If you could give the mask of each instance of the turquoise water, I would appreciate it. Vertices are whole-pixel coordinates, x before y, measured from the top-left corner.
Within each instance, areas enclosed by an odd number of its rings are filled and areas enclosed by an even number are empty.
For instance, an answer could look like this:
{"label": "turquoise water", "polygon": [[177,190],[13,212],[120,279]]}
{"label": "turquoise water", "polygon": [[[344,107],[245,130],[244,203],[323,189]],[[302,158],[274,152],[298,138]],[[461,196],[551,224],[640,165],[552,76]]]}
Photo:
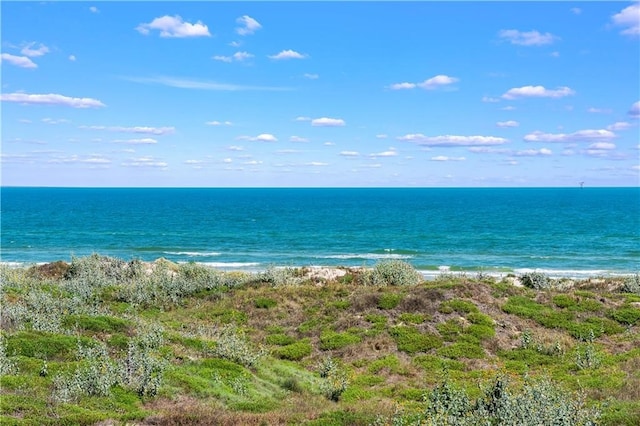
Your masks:
{"label": "turquoise water", "polygon": [[624,274],[640,271],[640,188],[581,188],[393,189],[143,189],[18,188],[1,188],[1,261],[7,263],[27,263],[46,262],[97,253],[128,259],[152,260],[163,257],[176,261],[195,261],[227,269],[260,270],[272,265],[285,266],[323,265],[371,266],[381,259],[394,258],[405,260],[427,274],[445,270],[457,271],[516,272],[538,270],[557,275]]}

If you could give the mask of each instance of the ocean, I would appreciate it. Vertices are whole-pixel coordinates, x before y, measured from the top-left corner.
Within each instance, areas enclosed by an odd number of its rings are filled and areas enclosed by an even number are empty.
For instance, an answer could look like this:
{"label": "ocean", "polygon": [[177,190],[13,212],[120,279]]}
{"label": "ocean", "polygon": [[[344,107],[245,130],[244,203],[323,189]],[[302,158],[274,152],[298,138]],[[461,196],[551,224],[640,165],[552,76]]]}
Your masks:
{"label": "ocean", "polygon": [[539,271],[554,276],[581,277],[585,276],[630,274],[640,272],[640,188],[268,188],[36,188],[2,187],[1,192],[1,221],[0,262],[16,265],[48,262],[96,253],[125,259],[154,260],[161,257],[178,262],[194,261],[227,270],[260,271],[272,266],[372,266],[385,259],[400,259],[410,263],[427,276],[448,272],[501,274]]}

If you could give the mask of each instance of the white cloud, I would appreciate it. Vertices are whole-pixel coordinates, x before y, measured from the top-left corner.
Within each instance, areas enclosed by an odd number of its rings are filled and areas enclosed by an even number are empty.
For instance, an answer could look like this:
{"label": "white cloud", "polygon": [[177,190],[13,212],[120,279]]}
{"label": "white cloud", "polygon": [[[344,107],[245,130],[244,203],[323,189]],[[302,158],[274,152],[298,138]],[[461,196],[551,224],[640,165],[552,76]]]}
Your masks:
{"label": "white cloud", "polygon": [[469,146],[468,151],[474,153],[501,154],[506,154],[511,153],[511,150],[506,149],[502,148],[495,148],[488,146],[475,146],[474,147],[470,147]]}
{"label": "white cloud", "polygon": [[290,49],[288,50],[283,50],[277,54],[268,56],[271,59],[277,60],[296,59],[303,59],[307,57],[305,54],[302,54],[297,52]]}
{"label": "white cloud", "polygon": [[326,141],[328,142],[324,142],[323,145],[326,146],[335,146],[335,143],[330,141]]}
{"label": "white cloud", "polygon": [[450,161],[464,161],[467,159],[464,157],[456,157],[440,156],[436,156],[431,158],[431,161],[439,161],[443,162]]}
{"label": "white cloud", "polygon": [[393,148],[389,148],[389,150],[377,153],[368,154],[370,155],[368,156],[372,158],[387,157],[394,157],[398,155],[397,151]]}
{"label": "white cloud", "polygon": [[552,155],[552,151],[546,148],[542,148],[538,150],[534,149],[523,150],[513,153],[514,156],[547,156]]}
{"label": "white cloud", "polygon": [[297,136],[293,135],[295,136],[291,136],[289,139],[290,142],[301,143],[305,143],[310,141],[306,138]]}
{"label": "white cloud", "polygon": [[258,165],[263,164],[263,161],[255,160],[249,160],[242,163],[245,165]]}
{"label": "white cloud", "polygon": [[546,33],[542,34],[536,30],[525,32],[511,29],[513,30],[502,30],[499,32],[499,36],[507,40],[512,44],[526,46],[539,46],[553,43],[558,38],[550,33]]}
{"label": "white cloud", "polygon": [[542,97],[559,98],[567,96],[574,95],[575,91],[566,86],[560,87],[554,90],[552,89],[547,89],[543,86],[525,86],[517,88],[512,88],[502,95],[502,98],[511,100],[514,99],[528,97]]}
{"label": "white cloud", "polygon": [[41,121],[45,123],[55,125],[55,124],[70,123],[70,120],[66,119],[57,119],[47,118],[43,118]]}
{"label": "white cloud", "polygon": [[162,17],[156,18],[149,23],[140,24],[136,29],[139,32],[144,35],[148,35],[151,30],[160,30],[160,37],[177,38],[207,36],[211,36],[207,26],[200,21],[198,21],[194,24],[184,22],[180,16],[170,16],[166,15]]}
{"label": "white cloud", "polygon": [[243,44],[242,43],[241,41],[233,41],[227,44],[230,46],[233,47],[239,47]]}
{"label": "white cloud", "polygon": [[141,77],[121,77],[122,79],[138,83],[149,84],[158,84],[171,87],[186,89],[188,89],[222,91],[250,91],[254,90],[259,91],[287,91],[292,89],[282,87],[247,86],[243,85],[220,83],[216,82],[190,79],[161,76],[149,78]]}
{"label": "white cloud", "polygon": [[75,98],[57,94],[38,94],[16,93],[9,94],[0,94],[0,100],[10,102],[15,102],[25,104],[57,105],[75,108],[92,108],[105,107],[105,104],[98,100],[90,98]]}
{"label": "white cloud", "polygon": [[429,90],[435,89],[439,87],[449,85],[459,81],[459,78],[452,77],[445,75],[438,75],[428,79],[421,83],[417,84],[418,87]]}
{"label": "white cloud", "polygon": [[341,151],[339,154],[339,155],[349,157],[355,157],[360,155],[360,153],[356,151]]}
{"label": "white cloud", "polygon": [[243,16],[236,19],[236,22],[241,26],[236,28],[236,33],[242,36],[251,35],[256,31],[262,28],[262,26],[258,21],[251,17],[247,15],[243,15]]}
{"label": "white cloud", "polygon": [[571,143],[590,141],[595,141],[610,140],[617,136],[609,130],[603,129],[588,129],[574,132],[569,134],[559,133],[556,134],[546,133],[539,131],[535,131],[524,136],[524,140],[528,142],[548,142]]}
{"label": "white cloud", "polygon": [[607,126],[607,130],[615,131],[624,130],[628,129],[632,127],[632,124],[627,122],[617,122]]}
{"label": "white cloud", "polygon": [[640,101],[638,101],[631,105],[631,106],[628,112],[628,114],[632,117],[636,118],[640,118]]}
{"label": "white cloud", "polygon": [[154,168],[167,168],[168,163],[151,157],[141,157],[137,158],[134,158],[120,164],[123,166],[126,167]]}
{"label": "white cloud", "polygon": [[582,13],[582,10],[580,8],[574,7],[575,8],[571,8],[570,10],[573,14],[578,15]]}
{"label": "white cloud", "polygon": [[627,27],[620,33],[624,35],[640,36],[640,3],[637,2],[625,8],[617,14],[613,15],[611,19],[616,26]]}
{"label": "white cloud", "polygon": [[68,57],[68,61],[69,60],[73,62],[77,61],[76,60],[76,56],[75,55],[71,55]]}
{"label": "white cloud", "polygon": [[416,85],[415,83],[404,82],[400,83],[396,83],[389,86],[389,88],[393,90],[398,90],[413,89],[417,86]]}
{"label": "white cloud", "polygon": [[230,158],[226,158],[222,160],[223,163],[227,163],[228,164],[233,162],[234,161]]}
{"label": "white cloud", "polygon": [[501,110],[510,111],[516,110],[516,107],[514,106],[508,105],[510,106],[506,106],[502,108],[501,109]]}
{"label": "white cloud", "polygon": [[519,126],[519,122],[512,120],[507,120],[509,121],[497,122],[496,125],[497,126],[502,128],[517,127]]}
{"label": "white cloud", "polygon": [[231,63],[233,60],[234,59],[230,56],[214,55],[212,58],[212,59],[223,62]]}
{"label": "white cloud", "polygon": [[312,126],[321,127],[341,127],[346,125],[345,121],[342,119],[331,118],[325,117],[321,117],[323,118],[319,118],[311,120],[311,124]]}
{"label": "white cloud", "polygon": [[592,113],[599,113],[608,114],[612,112],[612,110],[611,109],[607,109],[591,107],[587,109],[587,112]]}
{"label": "white cloud", "polygon": [[588,149],[595,150],[612,150],[616,148],[616,146],[614,143],[606,142],[597,142],[590,145],[589,145]]}
{"label": "white cloud", "polygon": [[220,122],[222,121],[213,120],[215,121],[209,121],[205,123],[206,125],[213,126],[231,126],[233,125],[232,122],[228,121]]}
{"label": "white cloud", "polygon": [[550,55],[550,56],[555,57],[560,57],[560,53],[557,51],[553,51],[555,52],[551,52]]}
{"label": "white cloud", "polygon": [[240,152],[245,150],[245,148],[241,146],[232,145],[232,146],[227,147],[228,150],[233,151]]}
{"label": "white cloud", "polygon": [[500,102],[500,99],[486,96],[483,96],[481,100],[486,103],[495,103]]}
{"label": "white cloud", "polygon": [[160,127],[138,126],[129,127],[119,126],[80,126],[79,128],[83,129],[98,130],[104,130],[117,132],[130,133],[144,134],[161,135],[171,134],[175,132],[175,128],[167,126],[168,127]]}
{"label": "white cloud", "polygon": [[311,121],[311,118],[309,117],[303,116],[299,116],[295,118],[295,121]]}
{"label": "white cloud", "polygon": [[246,136],[240,136],[236,139],[243,140],[253,141],[266,142],[277,142],[278,140],[274,135],[270,134],[263,133],[258,135],[254,137]]}
{"label": "white cloud", "polygon": [[33,57],[39,57],[49,52],[49,48],[41,43],[40,43],[38,48],[32,48],[37,44],[34,42],[26,44],[21,50],[21,53],[26,56]]}
{"label": "white cloud", "polygon": [[138,139],[117,140],[112,141],[116,143],[135,144],[156,144],[158,140],[151,138],[140,138]]}
{"label": "white cloud", "polygon": [[250,59],[254,57],[254,55],[249,53],[245,51],[239,51],[230,56],[223,56],[219,55],[213,56],[213,59],[216,60],[229,63],[234,61],[238,62],[242,62],[248,59]]}
{"label": "white cloud", "polygon": [[311,80],[314,80],[319,78],[319,75],[317,74],[306,73],[302,75],[304,76],[304,77]]}
{"label": "white cloud", "polygon": [[508,140],[500,137],[486,136],[469,136],[447,135],[433,137],[429,137],[422,134],[408,134],[397,138],[397,139],[404,141],[414,142],[424,146],[488,146],[506,144]]}
{"label": "white cloud", "polygon": [[90,9],[89,10],[93,13],[98,13],[99,11],[98,7],[92,6],[88,8]]}
{"label": "white cloud", "polygon": [[388,135],[386,134],[377,134],[375,137],[378,139],[384,139],[388,138]]}
{"label": "white cloud", "polygon": [[275,151],[277,154],[293,154],[301,152],[302,151],[291,149],[284,149]]}
{"label": "white cloud", "polygon": [[414,89],[417,87],[427,90],[432,90],[455,83],[460,80],[459,79],[445,75],[437,75],[420,83],[412,83],[408,82],[396,83],[389,86],[390,89],[395,90],[407,90]]}
{"label": "white cloud", "polygon": [[312,161],[314,162],[310,162],[304,164],[307,166],[316,167],[322,167],[330,165],[328,163],[320,162]]}
{"label": "white cloud", "polygon": [[37,68],[38,66],[29,58],[25,56],[19,56],[13,55],[6,53],[2,53],[0,56],[0,60],[3,62],[7,62],[13,65],[23,68]]}

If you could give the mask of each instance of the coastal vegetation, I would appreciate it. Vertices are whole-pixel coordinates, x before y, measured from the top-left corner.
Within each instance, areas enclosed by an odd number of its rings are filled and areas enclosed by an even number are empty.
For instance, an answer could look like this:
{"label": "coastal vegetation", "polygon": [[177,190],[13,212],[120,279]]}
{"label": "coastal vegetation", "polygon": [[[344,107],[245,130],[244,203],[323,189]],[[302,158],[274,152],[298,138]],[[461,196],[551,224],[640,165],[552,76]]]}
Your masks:
{"label": "coastal vegetation", "polygon": [[269,268],[262,273],[224,272],[193,263],[178,264],[162,259],[152,262],[130,261],[94,255],[87,257],[24,268],[1,267],[0,368],[0,423],[10,425],[86,425],[101,424],[180,425],[194,424],[429,425],[524,425],[541,424],[576,425],[640,425],[640,289],[638,277],[559,280],[537,273],[500,277],[444,273],[432,281],[425,281],[407,262],[384,261],[372,268],[336,268],[323,275],[310,268]]}

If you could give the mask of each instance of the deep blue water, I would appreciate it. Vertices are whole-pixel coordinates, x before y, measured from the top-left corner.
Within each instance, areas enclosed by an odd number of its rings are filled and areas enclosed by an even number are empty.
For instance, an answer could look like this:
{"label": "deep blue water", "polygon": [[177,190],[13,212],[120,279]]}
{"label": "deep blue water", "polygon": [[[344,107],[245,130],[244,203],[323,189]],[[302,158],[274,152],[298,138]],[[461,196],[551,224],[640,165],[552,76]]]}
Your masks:
{"label": "deep blue water", "polygon": [[632,273],[640,271],[640,188],[615,188],[357,189],[281,189],[21,188],[3,187],[1,191],[1,261],[24,263],[47,262],[95,253],[129,259],[153,260],[162,257],[177,261],[197,261],[224,268],[258,270],[272,265],[285,266],[323,265],[372,266],[382,258],[403,258],[426,273],[447,267],[454,271],[520,272],[529,269],[570,276],[589,274]]}

